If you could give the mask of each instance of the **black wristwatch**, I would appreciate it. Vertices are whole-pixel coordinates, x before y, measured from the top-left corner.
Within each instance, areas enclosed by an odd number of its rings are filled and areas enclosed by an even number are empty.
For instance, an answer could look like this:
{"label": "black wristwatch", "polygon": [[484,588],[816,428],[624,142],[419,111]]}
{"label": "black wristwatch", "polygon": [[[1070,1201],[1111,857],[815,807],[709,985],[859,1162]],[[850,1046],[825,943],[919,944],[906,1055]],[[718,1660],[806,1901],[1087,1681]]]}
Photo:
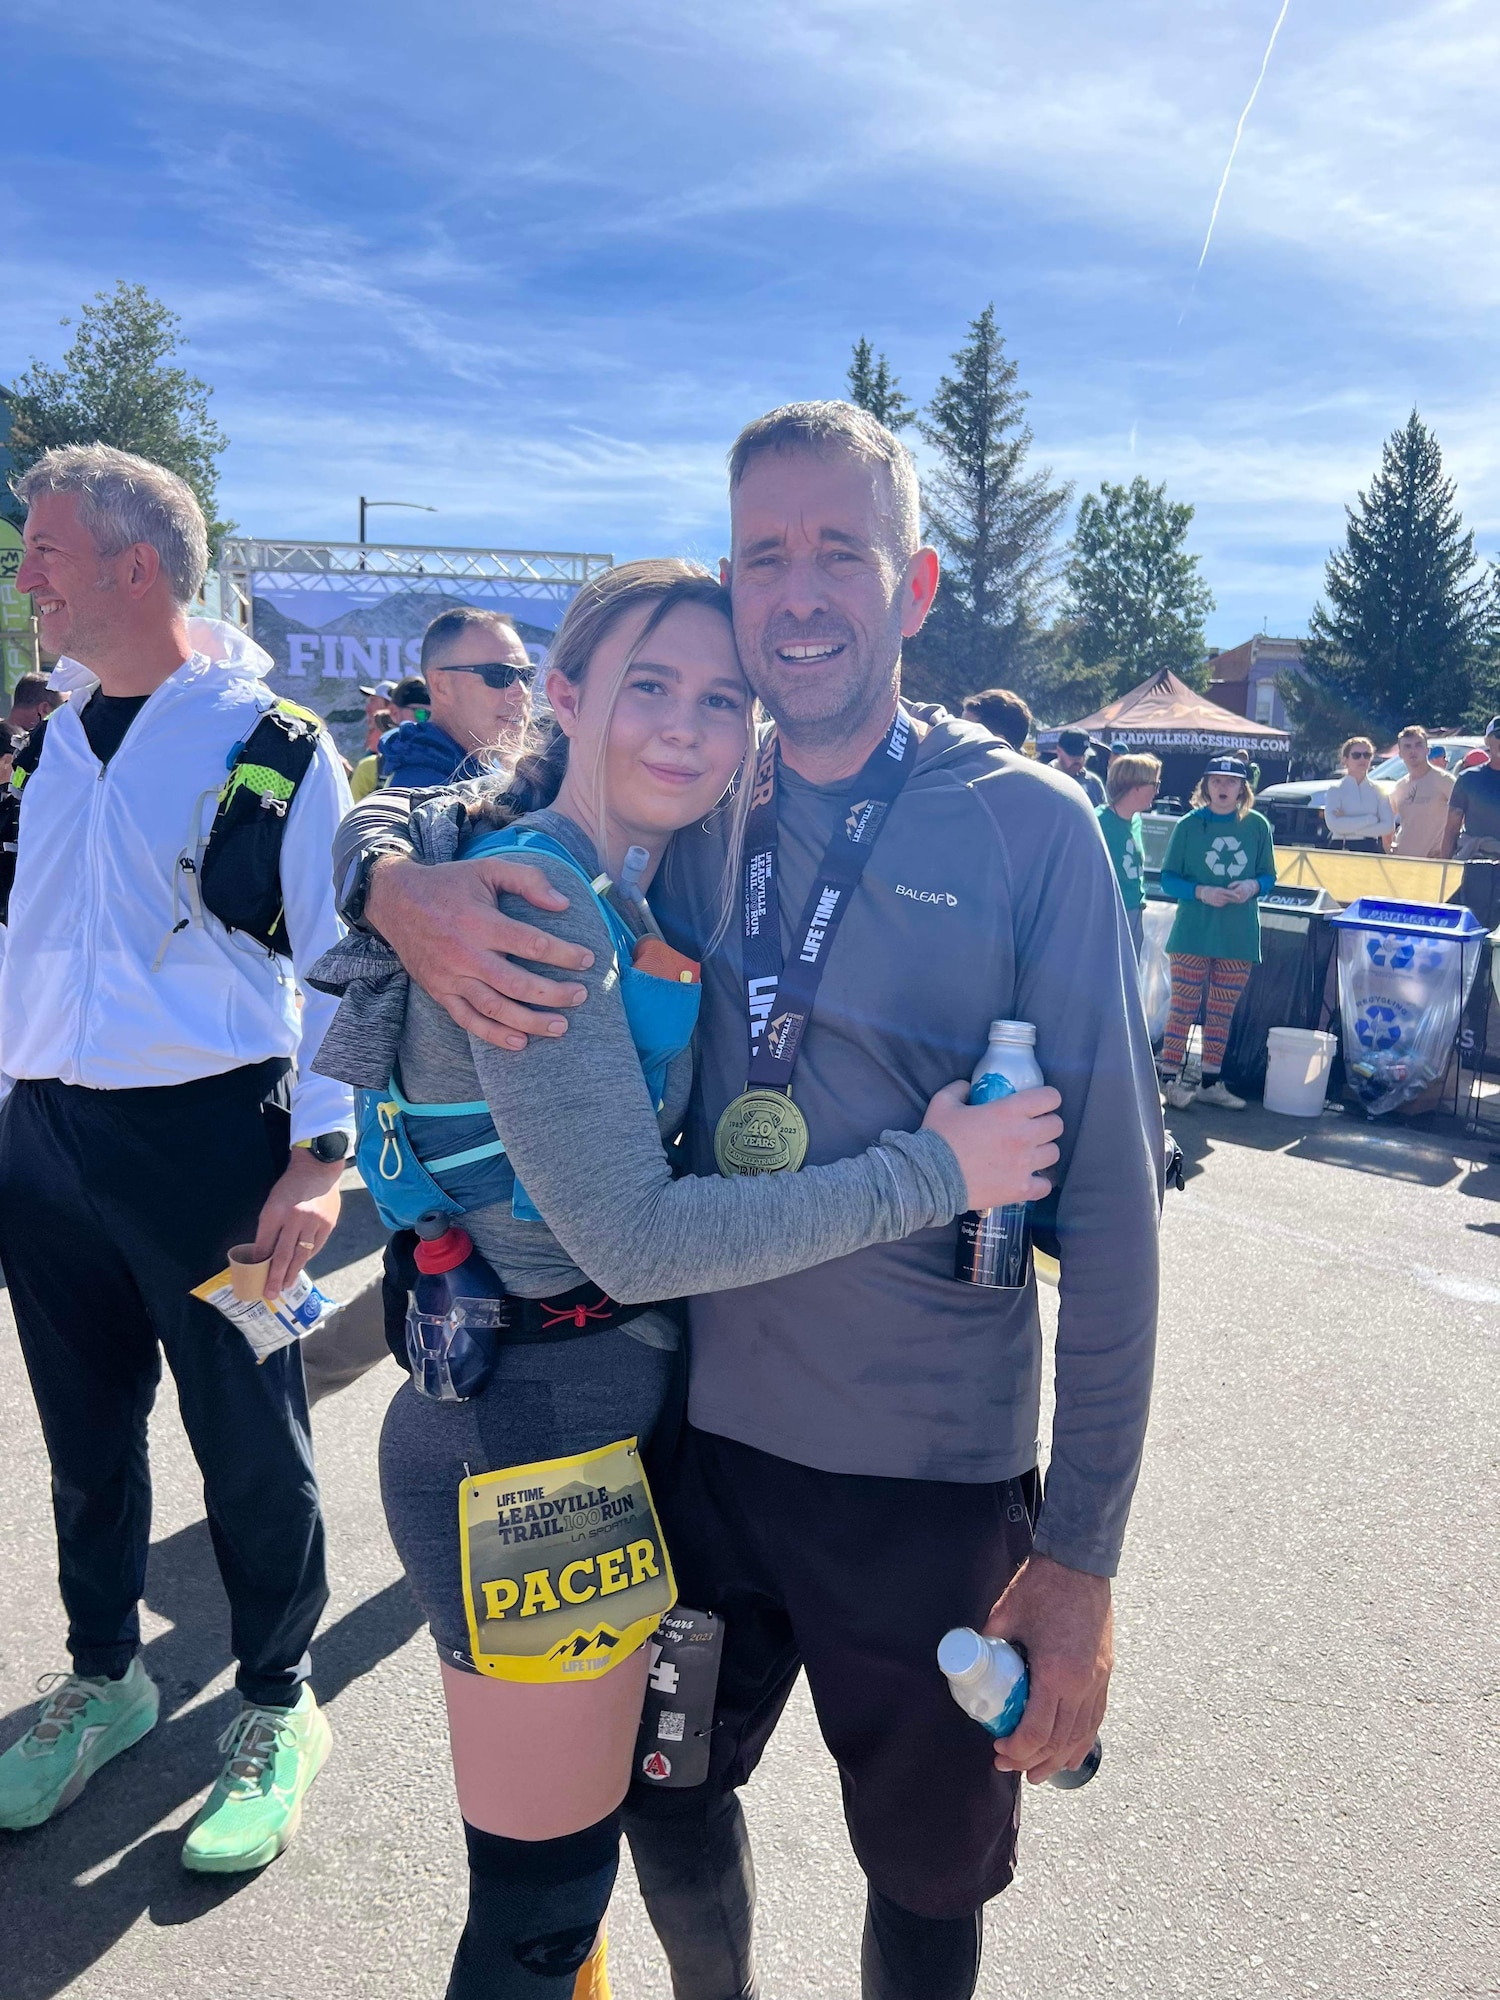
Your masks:
{"label": "black wristwatch", "polygon": [[318,1135],[312,1138],[296,1141],[294,1145],[309,1151],[312,1157],[323,1163],[333,1163],[345,1158],[351,1148],[350,1137],[346,1131],[341,1130]]}
{"label": "black wristwatch", "polygon": [[413,852],[409,842],[392,838],[386,842],[378,840],[355,851],[344,869],[342,879],[336,886],[338,914],[349,927],[377,935],[365,920],[365,907],[371,873],[376,862],[390,854],[410,859]]}

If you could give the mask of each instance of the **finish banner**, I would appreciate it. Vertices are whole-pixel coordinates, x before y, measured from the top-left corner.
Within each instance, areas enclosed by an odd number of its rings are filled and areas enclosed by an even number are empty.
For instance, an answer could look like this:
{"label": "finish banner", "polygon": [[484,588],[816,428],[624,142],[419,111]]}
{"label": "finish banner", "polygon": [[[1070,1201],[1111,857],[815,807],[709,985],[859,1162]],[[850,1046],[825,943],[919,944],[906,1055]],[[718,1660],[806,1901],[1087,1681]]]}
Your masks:
{"label": "finish banner", "polygon": [[504,613],[513,620],[534,662],[542,663],[575,588],[569,584],[549,585],[541,596],[534,585],[524,598],[510,583],[489,580],[345,575],[291,576],[284,573],[250,573],[254,640],[270,654],[276,666],[267,681],[272,690],[322,714],[346,756],[364,754],[364,698],[358,690],[419,673],[421,635],[436,616],[461,605]]}

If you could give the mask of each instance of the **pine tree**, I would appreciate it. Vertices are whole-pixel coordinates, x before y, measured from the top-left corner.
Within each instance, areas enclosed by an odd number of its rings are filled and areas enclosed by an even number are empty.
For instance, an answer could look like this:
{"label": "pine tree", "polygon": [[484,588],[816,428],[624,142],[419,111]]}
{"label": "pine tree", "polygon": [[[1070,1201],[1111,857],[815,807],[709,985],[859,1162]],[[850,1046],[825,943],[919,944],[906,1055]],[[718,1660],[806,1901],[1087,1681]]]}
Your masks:
{"label": "pine tree", "polygon": [[82,309],[77,335],[58,369],[34,360],[8,391],[13,421],[7,447],[19,472],[56,445],[99,442],[139,454],[176,472],[192,487],[202,507],[214,543],[232,526],[216,519],[217,460],[228,441],[208,415],[209,386],[169,363],[182,343],[180,317],[140,286],[119,282],[112,294],[100,293]]}
{"label": "pine tree", "polygon": [[1482,697],[1495,635],[1494,579],[1477,568],[1473,535],[1462,528],[1453,482],[1444,476],[1440,447],[1414,409],[1405,425],[1386,441],[1378,473],[1347,514],[1345,545],[1331,552],[1325,572],[1326,601],[1314,609],[1304,659],[1308,680],[1285,680],[1284,691],[1302,754],[1325,757],[1353,729],[1387,741],[1407,720],[1447,728],[1472,718]]}
{"label": "pine tree", "polygon": [[1165,669],[1200,689],[1207,684],[1203,620],[1214,607],[1213,595],[1198,573],[1198,557],[1187,552],[1186,539],[1195,511],[1189,503],[1167,501],[1165,483],[1154,486],[1138,474],[1128,487],[1102,482],[1098,494],[1086,494],[1079,509],[1067,572],[1068,608],[1077,655],[1086,668],[1109,666],[1108,696],[1121,694]]}
{"label": "pine tree", "polygon": [[892,374],[885,354],[875,355],[868,339],[862,337],[855,345],[847,378],[850,400],[858,407],[867,411],[888,429],[896,433],[909,426],[915,420],[915,409],[900,392],[899,379]]}
{"label": "pine tree", "polygon": [[1033,437],[1022,416],[1028,396],[1016,387],[1017,366],[1006,354],[991,305],[971,324],[969,341],[953,355],[955,373],[940,380],[919,431],[936,458],[923,480],[928,528],[943,557],[944,573],[933,615],[906,653],[912,690],[954,704],[966,692],[998,680],[1023,689],[1029,660],[1038,642],[1040,617],[1057,571],[1058,532],[1072,489],[1052,486],[1050,468],[1025,469]]}

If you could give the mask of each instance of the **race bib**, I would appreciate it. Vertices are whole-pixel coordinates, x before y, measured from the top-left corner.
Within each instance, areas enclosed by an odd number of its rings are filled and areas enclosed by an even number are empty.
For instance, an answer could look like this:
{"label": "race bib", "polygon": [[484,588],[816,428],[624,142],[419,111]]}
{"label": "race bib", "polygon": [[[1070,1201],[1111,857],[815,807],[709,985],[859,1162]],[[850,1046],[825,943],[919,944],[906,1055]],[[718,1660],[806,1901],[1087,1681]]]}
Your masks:
{"label": "race bib", "polygon": [[485,1675],[510,1681],[557,1683],[599,1676],[637,1649],[676,1599],[675,1584],[636,1443],[633,1438],[594,1451],[465,1479],[458,1488],[463,1589],[473,1663]]}

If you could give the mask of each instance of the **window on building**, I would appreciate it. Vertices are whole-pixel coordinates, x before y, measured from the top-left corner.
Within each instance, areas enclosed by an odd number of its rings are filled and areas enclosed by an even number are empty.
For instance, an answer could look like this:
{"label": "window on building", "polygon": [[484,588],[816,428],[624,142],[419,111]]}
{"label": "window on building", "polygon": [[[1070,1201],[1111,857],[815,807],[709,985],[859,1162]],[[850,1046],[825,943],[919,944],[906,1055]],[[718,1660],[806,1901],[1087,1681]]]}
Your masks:
{"label": "window on building", "polygon": [[1264,679],[1256,683],[1253,719],[1259,722],[1269,724],[1274,721],[1274,709],[1276,692],[1274,680]]}

